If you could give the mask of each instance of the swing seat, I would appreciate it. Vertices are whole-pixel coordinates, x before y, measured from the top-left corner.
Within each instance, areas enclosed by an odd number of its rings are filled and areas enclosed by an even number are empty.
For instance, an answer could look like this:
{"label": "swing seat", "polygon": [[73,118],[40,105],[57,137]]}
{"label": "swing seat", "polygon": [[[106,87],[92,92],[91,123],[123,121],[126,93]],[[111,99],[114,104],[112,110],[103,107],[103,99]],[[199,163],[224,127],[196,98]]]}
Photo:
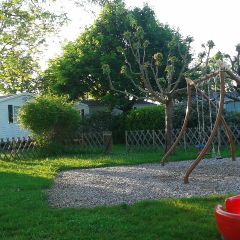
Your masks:
{"label": "swing seat", "polygon": [[240,195],[226,199],[225,203],[226,209],[225,211],[221,205],[217,205],[215,208],[214,212],[218,230],[219,231],[221,235],[223,240],[240,240]]}
{"label": "swing seat", "polygon": [[200,143],[198,144],[194,147],[198,150],[202,150],[205,146],[206,145]]}

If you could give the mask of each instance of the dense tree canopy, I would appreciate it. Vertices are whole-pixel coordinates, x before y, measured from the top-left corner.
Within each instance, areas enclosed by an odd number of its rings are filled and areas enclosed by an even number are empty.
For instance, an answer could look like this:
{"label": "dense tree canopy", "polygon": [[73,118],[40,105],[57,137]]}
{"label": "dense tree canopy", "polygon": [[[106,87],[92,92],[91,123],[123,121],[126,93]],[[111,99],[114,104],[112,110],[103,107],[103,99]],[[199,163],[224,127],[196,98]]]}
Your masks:
{"label": "dense tree canopy", "polygon": [[58,26],[65,22],[66,18],[64,14],[56,14],[49,10],[49,4],[54,0],[2,0],[0,3],[0,91],[14,93],[18,91],[28,90],[32,90],[36,87],[36,83],[33,79],[38,69],[37,59],[37,55],[39,48],[45,41],[47,34],[54,31],[57,25]]}
{"label": "dense tree canopy", "polygon": [[[49,67],[45,74],[46,87],[50,88],[54,93],[67,94],[73,99],[86,97],[86,92],[96,98],[102,98],[113,105],[117,105],[121,109],[126,110],[131,109],[132,104],[134,104],[135,99],[113,91],[109,91],[109,82],[102,72],[102,65],[105,63],[109,64],[112,70],[112,76],[115,86],[122,90],[132,91],[137,94],[138,90],[134,89],[127,76],[121,73],[121,69],[125,62],[125,58],[119,51],[120,48],[126,48],[126,43],[124,35],[127,32],[133,32],[136,26],[141,26],[144,32],[144,38],[148,40],[150,45],[147,55],[148,57],[152,56],[157,52],[162,52],[163,58],[160,74],[165,75],[164,69],[166,68],[167,62],[170,52],[174,52],[177,59],[179,56],[178,47],[186,50],[179,34],[168,26],[159,23],[156,19],[153,11],[147,5],[142,9],[136,8],[132,10],[127,10],[123,2],[119,0],[106,5],[94,24],[87,29],[81,34],[77,40],[66,45],[64,49],[64,53],[61,57],[54,59],[50,62]],[[180,60],[176,65],[176,75],[181,67]],[[126,54],[132,59],[134,59],[129,48]],[[172,46],[174,41],[180,43]]]}

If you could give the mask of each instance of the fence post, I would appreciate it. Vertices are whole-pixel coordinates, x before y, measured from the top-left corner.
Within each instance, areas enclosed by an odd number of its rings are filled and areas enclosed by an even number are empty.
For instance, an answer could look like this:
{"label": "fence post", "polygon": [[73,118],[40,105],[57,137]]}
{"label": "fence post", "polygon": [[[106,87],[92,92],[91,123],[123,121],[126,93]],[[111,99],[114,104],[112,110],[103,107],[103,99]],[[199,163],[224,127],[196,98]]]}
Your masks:
{"label": "fence post", "polygon": [[104,131],[103,133],[103,137],[104,147],[105,148],[104,152],[107,154],[111,154],[112,152],[112,147],[113,143],[112,138],[112,132],[108,131]]}

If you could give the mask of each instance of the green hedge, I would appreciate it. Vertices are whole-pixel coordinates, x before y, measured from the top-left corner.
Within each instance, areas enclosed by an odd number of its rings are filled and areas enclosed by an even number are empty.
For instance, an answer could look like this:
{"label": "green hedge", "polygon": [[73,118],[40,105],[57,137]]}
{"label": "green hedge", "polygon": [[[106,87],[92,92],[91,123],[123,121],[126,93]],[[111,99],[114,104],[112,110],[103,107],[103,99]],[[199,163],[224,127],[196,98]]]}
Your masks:
{"label": "green hedge", "polygon": [[163,129],[165,124],[165,111],[164,106],[154,106],[152,107],[147,107],[134,110],[131,111],[127,114],[126,119],[126,129],[129,130],[146,130]]}
{"label": "green hedge", "polygon": [[113,137],[113,142],[116,144],[120,144],[124,143],[125,135],[125,115],[123,114],[115,116],[112,116],[110,112],[97,112],[92,115],[87,117],[83,120],[81,122],[80,126],[80,130],[84,132],[95,132],[108,131],[112,131]]}
{"label": "green hedge", "polygon": [[[116,116],[112,116],[109,112],[104,113],[100,112],[95,114],[84,120],[84,122],[82,126],[85,131],[103,131],[107,130],[112,131],[113,135],[113,139],[115,144],[124,143],[125,139],[125,130],[159,130],[164,129],[165,125],[165,106],[154,106],[152,107],[148,107],[132,110],[129,113]],[[186,108],[186,102],[182,102],[174,105],[173,112],[173,128],[177,129],[181,128],[185,116]],[[192,109],[188,123],[188,127],[193,128],[198,126],[198,116],[196,102],[192,102]],[[205,125],[209,125],[210,121],[208,102],[204,102],[203,109],[204,107],[204,117]],[[231,115],[228,120],[232,123],[240,122],[240,113]],[[212,109],[212,120],[214,121],[216,118],[216,114],[215,109]],[[199,107],[200,119],[202,125],[202,117],[201,104]]]}

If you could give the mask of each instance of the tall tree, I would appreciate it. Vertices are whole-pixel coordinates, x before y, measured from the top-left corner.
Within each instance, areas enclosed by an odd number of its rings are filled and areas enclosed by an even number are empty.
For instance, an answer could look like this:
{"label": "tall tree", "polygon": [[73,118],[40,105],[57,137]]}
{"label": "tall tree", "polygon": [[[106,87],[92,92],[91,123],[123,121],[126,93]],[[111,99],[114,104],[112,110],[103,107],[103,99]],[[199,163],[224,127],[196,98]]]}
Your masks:
{"label": "tall tree", "polygon": [[57,14],[49,10],[49,6],[54,0],[2,0],[0,3],[0,91],[14,93],[18,91],[29,90],[33,90],[36,86],[36,82],[33,80],[38,70],[37,55],[39,52],[39,47],[44,44],[47,34],[56,30],[56,26],[61,26],[67,19],[65,13]]}
{"label": "tall tree", "polygon": [[[179,33],[175,33],[172,37],[171,41],[167,42],[164,48],[158,49],[162,52],[155,52],[151,51],[151,42],[145,39],[145,33],[142,27],[136,25],[134,33],[128,32],[124,33],[125,41],[125,48],[119,48],[119,52],[121,52],[125,60],[125,65],[122,66],[122,72],[128,79],[132,86],[131,90],[121,89],[115,85],[115,81],[113,81],[111,76],[112,68],[107,64],[103,64],[103,72],[107,75],[111,89],[114,91],[124,93],[130,97],[148,99],[158,102],[165,105],[165,131],[166,151],[172,143],[172,129],[173,103],[175,91],[180,87],[184,79],[183,76],[188,68],[188,65],[191,60],[191,55],[189,54],[192,38],[182,39]],[[129,50],[133,56],[133,60],[130,59],[127,54]],[[132,89],[137,89],[139,93],[135,94]]]}
{"label": "tall tree", "polygon": [[[130,97],[120,92],[110,91],[108,81],[102,72],[101,68],[103,63],[108,63],[112,70],[112,79],[114,79],[114,84],[120,89],[132,91],[137,95],[140,89],[135,89],[129,81],[128,76],[121,74],[121,68],[125,61],[125,57],[119,53],[119,48],[125,48],[126,44],[126,40],[124,36],[125,32],[133,33],[136,26],[140,26],[144,30],[145,36],[151,44],[147,53],[148,57],[152,55],[157,51],[161,51],[163,56],[163,64],[160,66],[161,70],[165,69],[169,53],[168,46],[174,42],[179,34],[168,26],[159,23],[156,19],[153,11],[146,5],[143,9],[137,8],[130,10],[127,9],[122,1],[118,0],[106,5],[94,24],[90,27],[75,41],[68,44],[64,49],[64,55],[51,61],[48,70],[46,71],[45,78],[47,85],[52,91],[60,93],[69,94],[73,100],[79,97],[84,98],[84,92],[87,92],[96,98],[103,99],[125,111],[130,109],[136,100],[134,97]],[[130,60],[134,60],[130,49],[128,49],[126,54]],[[180,56],[176,45],[172,49],[176,56]],[[181,67],[181,63],[176,63],[176,71],[180,71]],[[183,42],[179,46],[186,49]],[[166,74],[161,71],[162,77]]]}
{"label": "tall tree", "polygon": [[[238,45],[237,43],[235,50],[236,50],[236,54],[235,56],[231,56],[228,54],[223,54],[223,58],[227,60],[230,64],[231,70],[236,74],[239,76],[240,76],[240,42]],[[234,88],[238,94],[236,95],[238,96],[233,96],[236,98],[233,100],[239,100],[240,94],[240,84],[236,83],[236,87],[235,85]]]}
{"label": "tall tree", "polygon": [[237,44],[235,49],[236,51],[236,55],[232,57],[228,54],[224,54],[224,57],[229,60],[231,67],[232,71],[238,75],[240,76],[240,43],[238,44]]}

